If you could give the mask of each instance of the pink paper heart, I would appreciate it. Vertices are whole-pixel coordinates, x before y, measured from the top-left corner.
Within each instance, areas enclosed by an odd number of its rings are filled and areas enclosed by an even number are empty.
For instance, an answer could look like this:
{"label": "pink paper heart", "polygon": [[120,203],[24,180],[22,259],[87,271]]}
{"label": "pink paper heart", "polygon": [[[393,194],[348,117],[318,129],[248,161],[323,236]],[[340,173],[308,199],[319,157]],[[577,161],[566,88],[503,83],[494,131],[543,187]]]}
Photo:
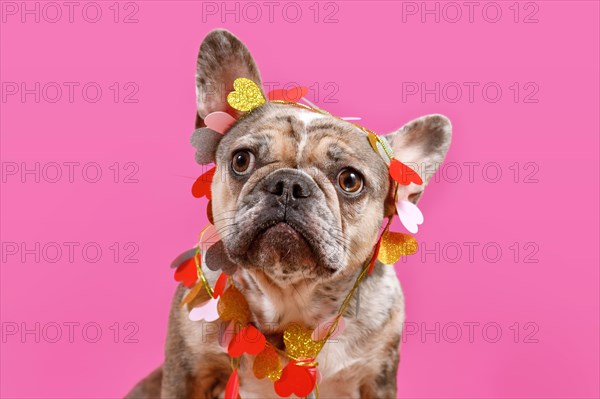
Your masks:
{"label": "pink paper heart", "polygon": [[224,329],[221,329],[219,337],[219,343],[220,345],[224,350],[226,352],[231,341],[236,334],[236,328],[235,321],[231,320]]}
{"label": "pink paper heart", "polygon": [[399,218],[404,227],[411,233],[417,233],[418,229],[418,225],[422,224],[424,222],[424,218],[422,213],[416,205],[409,201],[405,200],[401,200],[396,203],[396,207]]}
{"label": "pink paper heart", "polygon": [[198,321],[203,320],[209,322],[213,322],[219,319],[219,315],[217,309],[217,300],[212,299],[207,302],[201,306],[195,307],[190,311],[188,316],[191,321]]}
{"label": "pink paper heart", "polygon": [[[313,341],[318,341],[323,339],[326,337],[329,330],[333,323],[336,316],[334,316],[325,322],[320,324],[313,332],[311,337]],[[330,339],[334,338],[341,334],[345,328],[345,321],[342,316],[339,320],[337,325],[332,334],[329,338]]]}
{"label": "pink paper heart", "polygon": [[224,112],[218,111],[209,114],[204,118],[204,122],[207,127],[219,133],[223,134],[234,124],[236,120],[230,115]]}
{"label": "pink paper heart", "polygon": [[221,240],[221,239],[217,230],[213,224],[210,224],[205,227],[201,233],[199,242],[199,246],[200,250],[204,253],[214,244]]}

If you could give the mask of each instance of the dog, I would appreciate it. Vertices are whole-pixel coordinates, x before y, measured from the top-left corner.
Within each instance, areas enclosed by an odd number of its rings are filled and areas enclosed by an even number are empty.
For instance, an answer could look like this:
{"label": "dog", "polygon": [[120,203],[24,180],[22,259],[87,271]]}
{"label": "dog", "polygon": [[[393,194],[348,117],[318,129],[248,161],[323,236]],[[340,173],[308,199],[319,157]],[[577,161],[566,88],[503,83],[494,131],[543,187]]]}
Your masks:
{"label": "dog", "polygon": [[[311,329],[336,315],[345,296],[351,289],[362,266],[372,255],[384,219],[396,213],[395,200],[404,199],[416,204],[429,180],[444,158],[451,142],[451,124],[446,117],[439,115],[422,116],[385,137],[398,160],[418,166],[424,184],[399,186],[396,193],[386,164],[370,145],[364,132],[351,123],[332,116],[285,104],[268,102],[244,116],[227,104],[226,94],[233,89],[234,80],[241,77],[250,79],[262,89],[259,71],[248,49],[236,36],[225,30],[214,30],[208,34],[200,46],[196,80],[197,103],[196,128],[202,128],[207,114],[217,111],[227,112],[238,120],[212,146],[193,138],[197,146],[197,161],[208,157],[215,160],[216,170],[212,185],[212,215],[227,262],[237,268],[234,277],[236,285],[244,294],[251,310],[252,322],[274,346],[281,347],[284,328],[291,323],[300,323]],[[353,297],[344,313],[345,330],[318,355],[320,375],[319,394],[321,398],[396,398],[400,340],[404,318],[404,297],[393,267],[378,262],[374,270],[360,285],[359,293]],[[178,305],[190,290],[181,284],[176,290],[170,314],[164,364],[135,386],[127,398],[222,398],[231,371],[230,359],[218,343],[218,337],[205,321],[190,321],[187,310]],[[245,399],[277,397],[270,382],[253,376],[249,355],[244,355],[239,366],[240,396]],[[207,279],[213,286],[220,273],[202,266]]]}

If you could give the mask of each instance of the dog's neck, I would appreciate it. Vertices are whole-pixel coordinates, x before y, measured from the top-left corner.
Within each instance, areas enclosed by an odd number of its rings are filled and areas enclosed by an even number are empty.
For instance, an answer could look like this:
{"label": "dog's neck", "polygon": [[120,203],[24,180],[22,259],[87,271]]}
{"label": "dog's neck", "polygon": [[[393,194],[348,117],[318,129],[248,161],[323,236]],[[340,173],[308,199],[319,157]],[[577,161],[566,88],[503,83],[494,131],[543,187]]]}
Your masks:
{"label": "dog's neck", "polygon": [[[301,323],[305,328],[314,329],[318,325],[328,321],[336,315],[346,297],[353,287],[361,270],[360,266],[351,272],[342,273],[328,280],[300,280],[296,283],[283,286],[276,284],[269,276],[259,269],[241,269],[236,274],[235,280],[244,294],[252,312],[257,326],[266,334],[271,333],[275,334],[280,333],[291,323]],[[370,278],[378,278],[380,273],[377,269]],[[356,302],[357,298],[355,296],[351,301]]]}

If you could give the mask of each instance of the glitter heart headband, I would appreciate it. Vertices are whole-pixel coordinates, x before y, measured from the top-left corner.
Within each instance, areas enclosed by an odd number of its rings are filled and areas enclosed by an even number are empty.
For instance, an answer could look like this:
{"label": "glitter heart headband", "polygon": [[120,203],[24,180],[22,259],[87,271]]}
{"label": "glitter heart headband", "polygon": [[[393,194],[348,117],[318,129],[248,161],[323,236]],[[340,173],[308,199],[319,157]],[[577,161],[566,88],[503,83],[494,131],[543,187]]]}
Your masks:
{"label": "glitter heart headband", "polygon": [[[423,184],[420,175],[414,170],[394,157],[394,153],[387,140],[374,132],[358,124],[349,121],[361,118],[347,117],[337,117],[308,101],[305,96],[309,90],[305,87],[298,87],[288,90],[280,89],[271,91],[268,95],[268,100],[264,97],[260,88],[254,81],[246,78],[237,78],[233,84],[234,90],[227,94],[227,101],[232,108],[247,114],[267,102],[291,105],[336,118],[351,124],[366,134],[370,145],[373,149],[384,161],[388,167],[390,176],[397,184],[406,186],[412,183],[419,185]],[[403,199],[396,201],[396,210],[402,224],[410,233],[416,233],[420,224],[424,221],[423,215],[416,205],[409,201]],[[237,121],[230,114],[220,111],[209,113],[203,120],[209,129],[205,129],[213,132],[213,136],[223,135]],[[193,191],[195,196],[200,196],[209,190],[210,179],[214,170],[197,180],[198,186]],[[302,99],[306,104],[297,102]],[[209,132],[204,132],[206,136]]]}

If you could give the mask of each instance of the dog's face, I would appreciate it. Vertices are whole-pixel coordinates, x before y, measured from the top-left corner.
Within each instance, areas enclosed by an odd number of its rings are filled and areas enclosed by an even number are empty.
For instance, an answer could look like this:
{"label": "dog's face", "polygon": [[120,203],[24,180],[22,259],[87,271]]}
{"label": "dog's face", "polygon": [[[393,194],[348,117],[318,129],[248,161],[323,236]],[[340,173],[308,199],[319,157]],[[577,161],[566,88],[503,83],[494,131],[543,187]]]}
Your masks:
{"label": "dog's face", "polygon": [[[328,278],[344,271],[355,271],[371,254],[384,217],[394,212],[392,187],[386,163],[371,147],[364,132],[350,123],[291,105],[268,103],[242,117],[226,105],[225,97],[237,77],[247,77],[260,85],[260,75],[246,47],[227,31],[215,31],[207,36],[200,49],[197,77],[198,108],[197,127],[203,127],[203,117],[214,111],[226,111],[240,120],[221,138],[211,143],[197,139],[197,159],[213,159],[217,166],[212,186],[212,210],[214,223],[221,237],[224,249],[229,260],[242,267],[261,270],[277,284],[284,285],[298,281]],[[398,158],[405,162],[432,163],[441,161],[448,147],[450,135],[449,123],[444,117],[434,116],[416,121],[392,135],[389,140]],[[417,200],[424,186],[411,185],[398,192],[399,197]]]}
{"label": "dog's face", "polygon": [[226,250],[233,261],[247,267],[260,268],[276,281],[294,281],[300,278],[326,277],[365,259],[376,238],[383,216],[383,206],[389,190],[388,173],[385,162],[371,149],[364,133],[349,123],[289,105],[270,104],[259,109],[240,120],[222,139],[216,152],[217,170],[213,185],[214,223],[221,235]]}

